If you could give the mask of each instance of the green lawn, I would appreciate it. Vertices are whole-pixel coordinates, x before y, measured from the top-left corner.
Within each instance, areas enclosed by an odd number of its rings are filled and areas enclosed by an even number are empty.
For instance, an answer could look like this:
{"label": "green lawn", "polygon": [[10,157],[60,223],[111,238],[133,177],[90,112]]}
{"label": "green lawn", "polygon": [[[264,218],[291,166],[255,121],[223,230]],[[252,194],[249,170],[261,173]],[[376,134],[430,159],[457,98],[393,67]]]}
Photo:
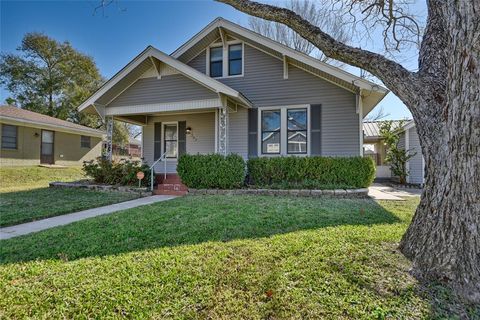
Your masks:
{"label": "green lawn", "polygon": [[35,167],[21,167],[16,168],[0,168],[0,227],[12,225],[87,209],[137,198],[136,194],[109,192],[101,192],[86,190],[48,188],[48,183],[52,181],[71,181],[85,178],[80,168],[68,168],[64,169]]}
{"label": "green lawn", "polygon": [[395,249],[410,220],[419,198],[415,198],[402,202],[375,202],[371,200],[326,199],[248,196],[189,196],[91,219],[27,236],[2,241],[0,247],[0,290],[3,294],[0,303],[0,318],[135,318],[292,319],[316,318],[335,319],[405,319],[473,317],[480,316],[480,309],[462,305],[442,286],[420,286],[407,272],[411,264]]}

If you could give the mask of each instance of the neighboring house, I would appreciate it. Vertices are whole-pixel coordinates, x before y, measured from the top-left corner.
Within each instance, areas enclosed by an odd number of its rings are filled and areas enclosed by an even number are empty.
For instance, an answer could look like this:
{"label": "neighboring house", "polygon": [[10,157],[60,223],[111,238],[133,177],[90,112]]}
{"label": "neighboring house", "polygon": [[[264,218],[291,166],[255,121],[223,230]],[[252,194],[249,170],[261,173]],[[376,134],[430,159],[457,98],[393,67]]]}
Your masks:
{"label": "neighboring house", "polygon": [[53,164],[69,166],[82,165],[83,160],[90,160],[100,156],[102,148],[102,138],[104,132],[30,111],[11,106],[0,106],[0,127],[1,132],[0,161],[0,166],[26,166],[42,164]]}
{"label": "neighboring house", "polygon": [[[108,81],[95,93],[79,107],[80,111],[98,114],[108,121],[114,119],[142,126],[142,143],[143,157],[149,165],[165,154],[167,161],[167,172],[175,174],[178,155],[184,154],[235,153],[247,158],[261,156],[315,155],[328,156],[363,156],[362,123],[364,116],[368,114],[388,92],[385,88],[301,53],[254,32],[218,17],[169,56],[150,45]],[[157,173],[163,172],[164,165],[160,163],[154,168]]]}
{"label": "neighboring house", "polygon": [[141,151],[142,153],[141,147],[142,143],[139,139],[129,138],[129,142],[125,146],[113,144],[112,147],[112,154],[116,156],[126,156],[134,158],[141,158]]}
{"label": "neighboring house", "polygon": [[409,173],[407,177],[407,183],[412,184],[420,185],[422,186],[425,182],[425,164],[421,149],[420,142],[416,129],[414,121],[412,119],[403,126],[404,132],[400,135],[399,146],[407,150],[409,154],[415,154],[407,163],[407,172]]}
{"label": "neighboring house", "polygon": [[[420,185],[424,185],[424,162],[420,146],[418,135],[415,129],[415,125],[413,120],[409,120],[404,123],[398,146],[402,149],[409,150],[409,154],[416,154],[407,163],[407,171],[409,174],[407,177],[407,183]],[[373,158],[376,164],[376,178],[381,179],[388,179],[393,178],[391,173],[389,164],[385,162],[385,158],[387,150],[386,146],[380,134],[380,123],[383,121],[366,121],[363,123],[364,133],[364,153],[365,155]],[[401,121],[395,120],[393,124],[394,127],[399,125]]]}

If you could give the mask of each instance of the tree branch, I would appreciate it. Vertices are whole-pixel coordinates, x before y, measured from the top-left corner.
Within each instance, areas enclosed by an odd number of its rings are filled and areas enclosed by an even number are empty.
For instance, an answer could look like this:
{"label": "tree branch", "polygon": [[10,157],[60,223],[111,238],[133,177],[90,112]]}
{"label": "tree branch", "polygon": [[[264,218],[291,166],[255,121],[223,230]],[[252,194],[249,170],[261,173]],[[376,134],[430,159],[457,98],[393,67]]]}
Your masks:
{"label": "tree branch", "polygon": [[291,10],[248,0],[215,0],[229,5],[247,14],[268,20],[284,24],[289,27],[318,48],[328,57],[366,70],[377,77],[391,90],[398,96],[408,105],[412,107],[415,103],[410,103],[412,98],[407,92],[412,92],[414,87],[418,88],[421,86],[415,73],[409,71],[399,64],[379,54],[366,50],[350,46],[336,40],[317,26],[313,25]]}

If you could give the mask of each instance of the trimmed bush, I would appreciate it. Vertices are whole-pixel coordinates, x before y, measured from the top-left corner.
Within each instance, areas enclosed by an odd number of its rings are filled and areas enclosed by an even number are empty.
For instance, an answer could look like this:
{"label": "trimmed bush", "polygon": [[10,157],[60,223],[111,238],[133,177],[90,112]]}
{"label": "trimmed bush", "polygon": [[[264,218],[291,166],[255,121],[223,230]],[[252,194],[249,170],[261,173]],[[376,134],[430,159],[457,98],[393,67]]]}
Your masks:
{"label": "trimmed bush", "polygon": [[195,188],[204,189],[208,188],[227,189],[239,188],[243,186],[245,178],[245,163],[242,157],[235,154],[224,156],[218,154],[200,155],[192,155],[184,154],[178,159],[177,171],[183,183],[190,188]]}
{"label": "trimmed bush", "polygon": [[140,161],[122,160],[115,162],[111,162],[100,157],[96,160],[86,161],[83,164],[83,169],[87,176],[93,178],[96,183],[102,183],[112,185],[125,185],[138,186],[138,180],[136,175],[139,171],[143,172],[145,176],[141,183],[142,186],[146,187],[150,187],[150,170],[148,166],[144,164],[142,165]]}
{"label": "trimmed bush", "polygon": [[263,157],[250,159],[247,164],[248,168],[249,184],[260,187],[283,188],[325,189],[342,188],[360,188],[367,187],[372,183],[375,176],[375,166],[372,158],[354,157],[347,157],[343,158],[337,157],[295,157]]}

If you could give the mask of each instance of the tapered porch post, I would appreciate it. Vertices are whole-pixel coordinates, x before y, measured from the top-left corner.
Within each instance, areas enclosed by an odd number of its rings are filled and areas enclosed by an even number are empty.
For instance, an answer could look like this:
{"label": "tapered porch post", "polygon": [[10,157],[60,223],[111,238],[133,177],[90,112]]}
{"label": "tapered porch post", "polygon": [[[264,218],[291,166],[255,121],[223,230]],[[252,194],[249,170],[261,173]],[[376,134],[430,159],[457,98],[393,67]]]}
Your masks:
{"label": "tapered porch post", "polygon": [[227,107],[223,107],[219,109],[218,116],[218,150],[217,152],[222,155],[227,155],[228,145],[227,147],[228,137],[228,112]]}
{"label": "tapered porch post", "polygon": [[106,118],[105,116],[107,136],[105,152],[105,157],[108,161],[112,162],[112,149],[113,129],[113,117],[111,116],[107,116]]}

